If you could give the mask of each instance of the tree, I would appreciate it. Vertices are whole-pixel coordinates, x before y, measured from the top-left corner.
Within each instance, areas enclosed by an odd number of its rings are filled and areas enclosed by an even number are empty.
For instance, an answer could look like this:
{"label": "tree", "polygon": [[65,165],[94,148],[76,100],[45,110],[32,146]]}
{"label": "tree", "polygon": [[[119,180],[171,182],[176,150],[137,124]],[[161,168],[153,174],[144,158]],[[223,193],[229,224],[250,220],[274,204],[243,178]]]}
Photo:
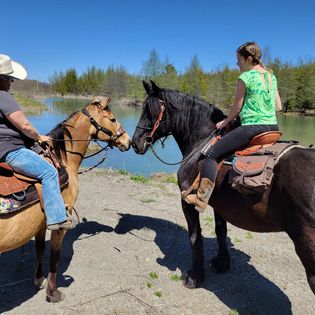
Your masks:
{"label": "tree", "polygon": [[164,69],[163,65],[157,52],[154,48],[150,53],[149,58],[148,60],[143,63],[142,72],[143,75],[145,79],[154,79],[158,76],[162,74]]}

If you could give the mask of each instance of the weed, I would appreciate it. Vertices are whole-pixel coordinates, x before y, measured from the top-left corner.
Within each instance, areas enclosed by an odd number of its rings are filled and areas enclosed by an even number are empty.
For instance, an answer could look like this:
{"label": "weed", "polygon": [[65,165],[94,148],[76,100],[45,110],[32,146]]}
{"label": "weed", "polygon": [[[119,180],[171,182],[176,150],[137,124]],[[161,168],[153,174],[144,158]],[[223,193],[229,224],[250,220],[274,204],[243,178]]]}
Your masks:
{"label": "weed", "polygon": [[147,282],[146,284],[148,288],[150,288],[154,285],[150,282]]}
{"label": "weed", "polygon": [[179,275],[175,274],[171,275],[170,278],[171,280],[176,282],[181,280],[181,277]]}
{"label": "weed", "polygon": [[158,297],[162,297],[162,291],[156,291],[155,290],[154,295]]}
{"label": "weed", "polygon": [[212,216],[208,216],[204,218],[205,223],[206,227],[208,224],[208,226],[212,226],[213,224],[214,218]]}
{"label": "weed", "polygon": [[230,311],[228,315],[239,315],[239,312],[237,310],[234,309],[230,310]]}
{"label": "weed", "polygon": [[253,234],[251,232],[247,232],[246,235],[246,239],[250,240],[254,238]]}
{"label": "weed", "polygon": [[142,175],[133,175],[129,178],[132,178],[130,179],[136,182],[143,183],[147,183],[149,181],[148,178]]}
{"label": "weed", "polygon": [[151,203],[155,201],[154,199],[147,198],[143,197],[143,199],[142,197],[140,201],[143,203]]}
{"label": "weed", "polygon": [[158,276],[156,272],[150,272],[150,274],[149,275],[152,280],[157,279],[158,279]]}
{"label": "weed", "polygon": [[123,175],[129,175],[129,172],[125,170],[121,169],[119,169],[117,170],[118,174]]}

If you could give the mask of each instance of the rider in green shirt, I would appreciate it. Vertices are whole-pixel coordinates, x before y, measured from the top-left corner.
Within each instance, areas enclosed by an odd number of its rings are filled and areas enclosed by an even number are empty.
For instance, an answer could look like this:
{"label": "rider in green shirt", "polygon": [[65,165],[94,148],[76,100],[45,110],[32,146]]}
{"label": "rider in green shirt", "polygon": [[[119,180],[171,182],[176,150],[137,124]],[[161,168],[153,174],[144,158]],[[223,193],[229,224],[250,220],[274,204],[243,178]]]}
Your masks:
{"label": "rider in green shirt", "polygon": [[216,125],[219,130],[225,127],[239,115],[241,120],[241,126],[234,129],[225,135],[208,150],[205,155],[205,159],[200,176],[201,179],[197,194],[190,194],[184,200],[189,203],[194,204],[197,211],[202,212],[206,209],[209,200],[214,188],[217,174],[218,164],[222,160],[236,151],[246,147],[254,136],[266,132],[279,130],[276,117],[276,110],[281,110],[281,102],[277,87],[277,80],[273,73],[268,69],[264,67],[261,61],[261,50],[255,42],[248,42],[237,48],[237,63],[242,73],[239,77],[234,102],[227,118]]}

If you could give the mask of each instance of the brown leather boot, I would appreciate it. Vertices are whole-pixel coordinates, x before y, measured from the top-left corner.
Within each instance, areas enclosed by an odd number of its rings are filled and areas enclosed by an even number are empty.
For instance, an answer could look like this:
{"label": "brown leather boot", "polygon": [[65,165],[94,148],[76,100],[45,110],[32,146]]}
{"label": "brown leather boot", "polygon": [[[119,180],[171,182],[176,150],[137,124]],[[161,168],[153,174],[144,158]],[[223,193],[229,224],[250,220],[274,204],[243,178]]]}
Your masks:
{"label": "brown leather boot", "polygon": [[204,212],[206,208],[210,208],[211,207],[207,204],[211,196],[212,192],[214,188],[214,183],[212,182],[207,178],[202,178],[200,182],[200,184],[196,194],[191,194],[187,196],[186,195],[185,201],[188,203],[195,205],[195,209],[200,212],[202,213]]}

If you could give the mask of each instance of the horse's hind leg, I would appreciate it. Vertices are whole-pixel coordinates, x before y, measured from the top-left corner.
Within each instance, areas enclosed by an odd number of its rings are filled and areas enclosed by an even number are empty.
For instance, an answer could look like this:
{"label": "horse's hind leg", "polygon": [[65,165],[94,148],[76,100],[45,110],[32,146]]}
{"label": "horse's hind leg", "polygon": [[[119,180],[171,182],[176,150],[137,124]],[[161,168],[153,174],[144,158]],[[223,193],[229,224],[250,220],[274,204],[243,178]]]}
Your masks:
{"label": "horse's hind leg", "polygon": [[214,210],[215,220],[215,230],[217,238],[218,244],[218,253],[216,257],[211,260],[211,267],[215,272],[220,273],[227,271],[230,267],[230,258],[226,242],[227,230],[227,224],[225,220],[215,211]]}
{"label": "horse's hind leg", "polygon": [[193,205],[188,204],[182,200],[182,206],[183,210],[188,226],[191,247],[192,249],[192,266],[191,268],[184,277],[184,285],[189,288],[195,288],[200,286],[203,280],[204,275],[203,264],[203,248],[201,232],[199,217],[199,213],[195,210]]}
{"label": "horse's hind leg", "polygon": [[[295,245],[295,249],[305,268],[306,273],[308,282],[314,294],[315,294],[315,227],[304,226],[301,233],[300,232],[298,236],[296,233],[292,236],[289,234]],[[298,221],[294,223],[298,226]]]}
{"label": "horse's hind leg", "polygon": [[34,285],[39,289],[43,289],[45,286],[46,280],[44,276],[43,277],[42,263],[42,259],[45,249],[45,239],[46,229],[44,226],[37,234],[35,237],[36,257],[36,264],[35,268]]}
{"label": "horse's hind leg", "polygon": [[60,255],[62,243],[66,232],[62,230],[51,231],[51,238],[50,247],[51,245],[50,253],[51,251],[50,260],[50,271],[48,277],[48,282],[46,292],[46,301],[56,303],[63,300],[65,296],[61,291],[57,289],[57,272],[59,264],[60,259]]}

